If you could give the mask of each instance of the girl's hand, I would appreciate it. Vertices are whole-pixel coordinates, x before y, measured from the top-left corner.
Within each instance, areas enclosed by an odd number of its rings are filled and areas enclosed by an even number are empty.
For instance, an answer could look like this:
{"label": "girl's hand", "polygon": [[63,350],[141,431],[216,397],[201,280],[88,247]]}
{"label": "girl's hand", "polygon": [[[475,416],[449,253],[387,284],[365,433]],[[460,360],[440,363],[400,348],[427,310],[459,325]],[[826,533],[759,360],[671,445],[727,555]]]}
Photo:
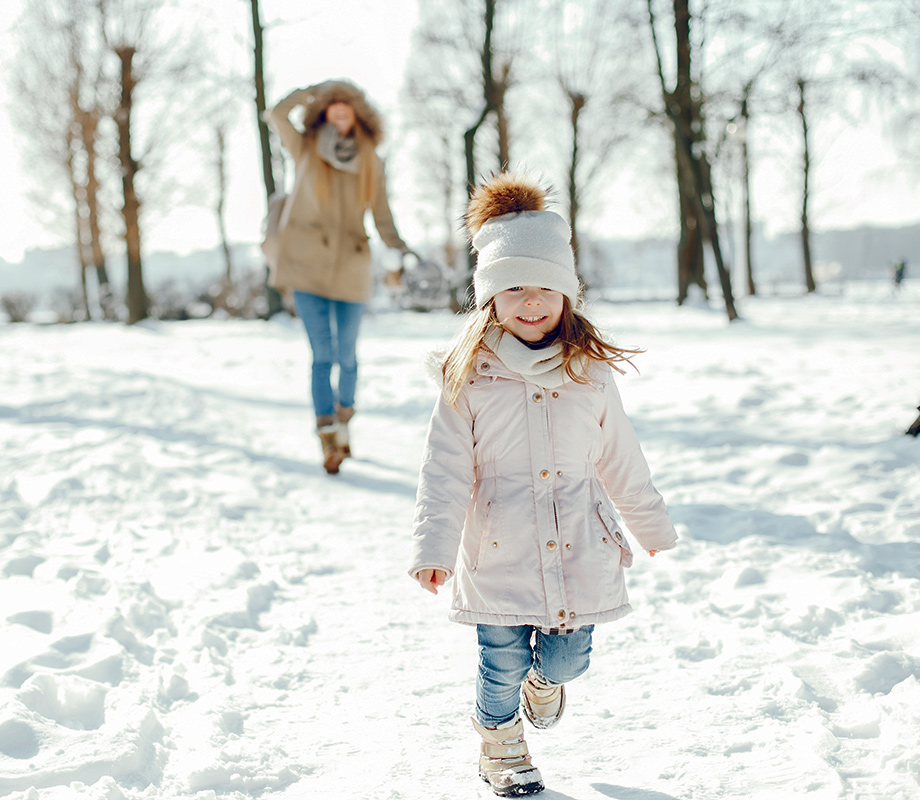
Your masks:
{"label": "girl's hand", "polygon": [[658,550],[651,550],[649,551],[650,557],[654,557],[657,554]]}
{"label": "girl's hand", "polygon": [[417,578],[422,588],[436,595],[438,594],[437,587],[443,585],[446,581],[446,572],[439,569],[423,569],[418,573]]}

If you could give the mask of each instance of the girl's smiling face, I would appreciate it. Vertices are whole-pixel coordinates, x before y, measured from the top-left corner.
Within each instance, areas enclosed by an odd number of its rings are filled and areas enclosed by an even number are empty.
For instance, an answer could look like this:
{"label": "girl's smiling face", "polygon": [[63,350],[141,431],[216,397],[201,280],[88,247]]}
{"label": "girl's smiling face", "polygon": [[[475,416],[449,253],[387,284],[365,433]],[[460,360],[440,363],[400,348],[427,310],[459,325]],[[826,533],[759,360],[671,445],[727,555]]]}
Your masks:
{"label": "girl's smiling face", "polygon": [[531,286],[510,288],[495,295],[494,300],[496,316],[503,328],[524,341],[538,342],[559,325],[564,307],[564,295],[558,291]]}

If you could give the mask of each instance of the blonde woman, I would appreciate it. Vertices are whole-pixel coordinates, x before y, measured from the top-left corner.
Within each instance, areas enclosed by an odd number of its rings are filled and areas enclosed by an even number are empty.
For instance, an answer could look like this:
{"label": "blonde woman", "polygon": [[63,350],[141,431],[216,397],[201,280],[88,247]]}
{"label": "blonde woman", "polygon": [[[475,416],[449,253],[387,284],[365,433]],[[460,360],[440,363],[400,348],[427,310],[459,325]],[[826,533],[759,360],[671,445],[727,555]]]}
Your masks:
{"label": "blonde woman", "polygon": [[[371,210],[377,231],[387,246],[405,253],[410,252],[397,231],[388,202],[383,165],[375,150],[383,135],[382,120],[361,89],[345,80],[330,80],[292,92],[266,113],[267,120],[296,164],[293,189],[283,207],[279,230],[270,259],[269,284],[279,290],[292,290],[295,307],[304,325],[313,355],[311,389],[325,471],[334,475],[350,452],[347,425],[353,415],[357,380],[356,344],[362,315],[372,290],[371,256],[364,224],[365,211]],[[298,106],[303,111],[302,123],[295,125],[290,116]],[[338,366],[337,381],[333,382],[333,368]]]}

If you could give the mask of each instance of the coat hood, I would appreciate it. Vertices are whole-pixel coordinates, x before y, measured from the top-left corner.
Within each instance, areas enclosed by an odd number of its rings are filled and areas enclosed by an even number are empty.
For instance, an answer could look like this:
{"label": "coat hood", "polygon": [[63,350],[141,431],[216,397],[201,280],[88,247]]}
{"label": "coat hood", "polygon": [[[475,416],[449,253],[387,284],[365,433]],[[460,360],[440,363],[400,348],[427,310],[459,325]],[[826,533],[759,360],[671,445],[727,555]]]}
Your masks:
{"label": "coat hood", "polygon": [[346,102],[354,109],[358,123],[376,147],[383,140],[383,123],[380,115],[367,98],[364,92],[351,82],[343,80],[328,80],[309,87],[310,95],[304,105],[305,109],[303,123],[306,136],[313,137],[325,121],[325,109],[334,102]]}

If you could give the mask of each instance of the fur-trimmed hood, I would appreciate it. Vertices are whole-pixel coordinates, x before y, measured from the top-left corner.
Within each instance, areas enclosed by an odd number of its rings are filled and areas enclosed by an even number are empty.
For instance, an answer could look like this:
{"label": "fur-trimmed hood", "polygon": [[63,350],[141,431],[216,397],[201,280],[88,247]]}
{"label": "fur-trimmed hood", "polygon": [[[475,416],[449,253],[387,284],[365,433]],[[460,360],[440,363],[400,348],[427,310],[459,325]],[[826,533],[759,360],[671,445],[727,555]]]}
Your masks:
{"label": "fur-trimmed hood", "polygon": [[383,123],[380,115],[367,98],[363,91],[351,82],[343,80],[328,80],[308,87],[309,94],[304,104],[304,134],[309,137],[315,137],[319,129],[326,121],[325,109],[334,102],[344,102],[350,104],[355,111],[357,122],[376,147],[383,140]]}

